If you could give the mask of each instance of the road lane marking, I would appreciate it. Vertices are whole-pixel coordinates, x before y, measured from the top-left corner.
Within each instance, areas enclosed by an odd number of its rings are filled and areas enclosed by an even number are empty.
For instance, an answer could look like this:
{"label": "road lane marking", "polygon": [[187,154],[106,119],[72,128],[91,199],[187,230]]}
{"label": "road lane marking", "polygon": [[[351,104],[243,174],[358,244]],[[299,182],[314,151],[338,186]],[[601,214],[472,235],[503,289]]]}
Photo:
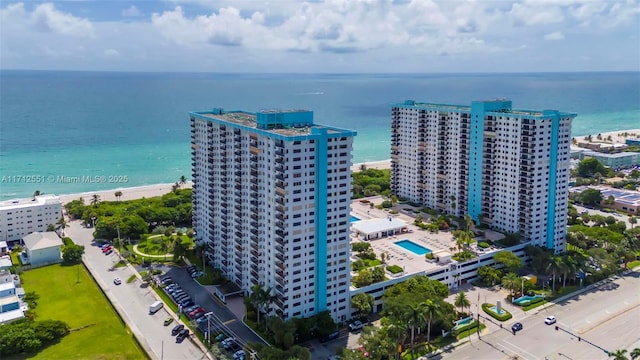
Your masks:
{"label": "road lane marking", "polygon": [[234,322],[235,320],[236,322],[236,319],[233,319],[229,320],[225,322],[222,323],[225,325],[227,325]]}
{"label": "road lane marking", "polygon": [[531,355],[533,359],[536,359],[538,357],[528,351],[514,344],[507,340],[503,340],[504,342],[517,349],[522,354],[526,354],[527,356]]}

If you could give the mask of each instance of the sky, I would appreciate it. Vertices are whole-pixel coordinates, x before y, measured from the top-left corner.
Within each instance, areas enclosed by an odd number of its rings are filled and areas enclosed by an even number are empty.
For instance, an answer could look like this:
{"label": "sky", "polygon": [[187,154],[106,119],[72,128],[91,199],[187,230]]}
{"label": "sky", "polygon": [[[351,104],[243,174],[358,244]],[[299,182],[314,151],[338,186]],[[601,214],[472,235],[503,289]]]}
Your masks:
{"label": "sky", "polygon": [[414,0],[280,0],[88,1],[18,2],[2,0],[0,4],[0,69],[258,73],[449,73],[472,72],[640,71],[640,0],[525,0],[517,1],[483,0],[458,1]]}

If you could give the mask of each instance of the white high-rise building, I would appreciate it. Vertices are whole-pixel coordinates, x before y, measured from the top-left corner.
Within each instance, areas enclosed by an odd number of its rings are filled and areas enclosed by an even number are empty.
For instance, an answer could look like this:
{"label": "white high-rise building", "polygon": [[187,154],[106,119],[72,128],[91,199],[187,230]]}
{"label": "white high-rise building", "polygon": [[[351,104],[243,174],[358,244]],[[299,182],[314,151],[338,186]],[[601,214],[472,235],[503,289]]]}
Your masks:
{"label": "white high-rise building", "polygon": [[432,104],[409,101],[392,106],[392,137],[391,146],[392,160],[391,189],[397,195],[448,214],[459,216],[469,215],[478,223],[483,223],[499,231],[522,234],[522,241],[564,252],[567,220],[568,188],[570,157],[571,121],[577,114],[549,110],[537,111],[512,109],[510,100],[499,99],[488,101],[475,101],[469,106]]}
{"label": "white high-rise building", "polygon": [[313,112],[300,110],[271,110],[254,113],[214,109],[210,112],[192,112],[191,119],[193,181],[193,220],[198,240],[208,243],[208,256],[212,265],[222,270],[226,277],[248,294],[253,285],[261,285],[265,289],[271,289],[275,299],[271,306],[276,314],[285,319],[310,316],[327,309],[336,321],[345,321],[349,313],[350,257],[351,154],[354,131],[313,124]]}
{"label": "white high-rise building", "polygon": [[45,232],[50,224],[56,224],[62,216],[62,205],[59,197],[52,195],[41,195],[32,198],[24,199],[17,199],[0,202],[0,241],[5,241],[9,242],[21,240],[25,236],[34,232]]}

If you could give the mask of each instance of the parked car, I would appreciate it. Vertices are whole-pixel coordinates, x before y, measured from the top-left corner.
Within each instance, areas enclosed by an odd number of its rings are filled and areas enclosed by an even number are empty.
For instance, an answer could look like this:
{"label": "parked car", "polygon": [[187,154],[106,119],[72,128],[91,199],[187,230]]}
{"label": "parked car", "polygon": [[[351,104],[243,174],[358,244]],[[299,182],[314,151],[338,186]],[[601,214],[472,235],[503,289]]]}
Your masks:
{"label": "parked car", "polygon": [[195,272],[191,274],[192,278],[196,278],[201,277],[205,275],[204,272],[200,271],[196,271],[198,272]]}
{"label": "parked car", "polygon": [[199,308],[200,306],[196,304],[196,305],[186,307],[182,309],[182,311],[184,314],[188,314],[195,310]]}
{"label": "parked car", "polygon": [[364,324],[359,320],[357,320],[349,324],[349,330],[352,331],[361,330],[364,326]]}
{"label": "parked car", "polygon": [[200,319],[200,318],[204,317],[204,313],[200,312],[201,313],[197,313],[191,318],[194,320]]}
{"label": "parked car", "polygon": [[235,338],[231,337],[222,341],[223,348],[226,350],[230,350],[231,348],[231,344],[236,343]]}
{"label": "parked car", "polygon": [[189,334],[189,330],[185,329],[184,329],[180,331],[176,337],[176,341],[177,343],[181,343]]}
{"label": "parked car", "polygon": [[110,255],[113,251],[114,250],[110,249],[104,253],[106,254],[104,255]]}
{"label": "parked car", "polygon": [[198,313],[205,313],[206,311],[205,309],[200,307],[194,310],[189,313],[189,317],[192,318]]}
{"label": "parked car", "polygon": [[241,349],[241,350],[236,351],[233,355],[234,360],[244,360],[246,359],[246,355],[245,351]]}
{"label": "parked car", "polygon": [[340,334],[341,333],[337,330],[325,336],[320,338],[320,342],[322,343],[337,339],[339,338]]}
{"label": "parked car", "polygon": [[555,316],[547,316],[545,319],[545,324],[550,325],[556,323],[556,319]]}
{"label": "parked car", "polygon": [[225,350],[232,351],[236,351],[234,350],[240,349],[241,346],[240,346],[238,342],[234,340],[235,341],[230,341],[225,348]]}
{"label": "parked car", "polygon": [[188,298],[187,299],[182,301],[180,304],[182,307],[188,306],[190,306],[194,305],[194,303],[192,299]]}
{"label": "parked car", "polygon": [[113,281],[115,285],[120,285],[122,282],[120,278],[119,277],[115,277]]}
{"label": "parked car", "polygon": [[179,333],[183,330],[185,326],[182,324],[178,324],[180,325],[177,325],[172,329],[171,334],[173,336],[177,335]]}
{"label": "parked car", "polygon": [[215,341],[217,342],[221,342],[227,339],[229,337],[224,333],[220,333],[215,337]]}
{"label": "parked car", "polygon": [[164,326],[168,326],[175,320],[171,317],[164,319]]}
{"label": "parked car", "polygon": [[[99,244],[99,248],[102,249],[108,246],[112,246],[110,244],[105,242],[106,243],[103,243]],[[10,250],[12,250],[11,248]]]}
{"label": "parked car", "polygon": [[523,329],[523,327],[522,323],[518,322],[513,325],[512,326],[512,332],[514,332],[514,333]]}
{"label": "parked car", "polygon": [[103,246],[102,251],[103,253],[108,251],[112,249],[112,246],[108,245],[104,247]]}

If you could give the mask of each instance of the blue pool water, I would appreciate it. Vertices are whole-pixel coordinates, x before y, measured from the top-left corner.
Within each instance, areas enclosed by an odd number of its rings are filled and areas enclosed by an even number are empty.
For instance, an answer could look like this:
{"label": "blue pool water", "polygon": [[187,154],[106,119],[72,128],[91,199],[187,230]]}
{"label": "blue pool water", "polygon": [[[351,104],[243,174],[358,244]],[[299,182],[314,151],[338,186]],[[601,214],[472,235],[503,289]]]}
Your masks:
{"label": "blue pool water", "polygon": [[504,313],[506,312],[502,309],[501,308],[498,312],[498,310],[496,306],[493,306],[489,309],[496,313],[500,315],[506,314]]}
{"label": "blue pool water", "polygon": [[537,295],[533,296],[523,296],[512,301],[516,304],[518,305],[522,305],[527,303],[534,299],[544,297],[541,295]]}
{"label": "blue pool water", "polygon": [[354,222],[360,221],[361,219],[352,215],[351,214],[350,221],[351,222],[353,223]]}
{"label": "blue pool water", "polygon": [[474,318],[470,316],[464,319],[459,320],[455,322],[456,324],[453,328],[453,330],[455,330],[461,327],[470,324],[472,321],[473,323]]}
{"label": "blue pool water", "polygon": [[393,243],[401,247],[418,255],[422,255],[433,252],[431,250],[415,243],[409,240],[405,240],[407,239]]}

